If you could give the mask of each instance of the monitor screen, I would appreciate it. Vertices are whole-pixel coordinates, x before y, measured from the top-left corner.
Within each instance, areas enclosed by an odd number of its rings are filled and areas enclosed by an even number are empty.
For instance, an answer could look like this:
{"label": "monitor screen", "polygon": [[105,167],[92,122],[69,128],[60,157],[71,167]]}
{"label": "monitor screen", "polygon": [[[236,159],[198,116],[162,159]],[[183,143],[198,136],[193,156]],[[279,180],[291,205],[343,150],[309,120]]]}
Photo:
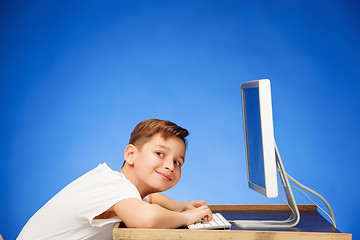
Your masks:
{"label": "monitor screen", "polygon": [[242,93],[242,101],[244,125],[246,152],[248,176],[249,187],[254,190],[270,198],[277,197],[278,195],[276,166],[275,149],[273,126],[272,109],[271,98],[270,81],[266,79],[265,80],[261,80],[246,82],[241,85]]}

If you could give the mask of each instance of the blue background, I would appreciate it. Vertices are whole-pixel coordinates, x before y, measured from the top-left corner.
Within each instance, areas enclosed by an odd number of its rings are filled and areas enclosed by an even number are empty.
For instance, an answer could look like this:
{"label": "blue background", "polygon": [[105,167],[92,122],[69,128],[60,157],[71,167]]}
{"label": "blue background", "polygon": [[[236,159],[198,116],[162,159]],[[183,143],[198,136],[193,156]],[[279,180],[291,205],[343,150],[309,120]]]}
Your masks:
{"label": "blue background", "polygon": [[[240,84],[245,81],[268,78],[272,81],[273,108],[276,140],[286,169],[293,177],[322,194],[333,207],[339,230],[354,234],[354,240],[360,237],[358,187],[360,118],[358,77],[360,46],[359,6],[356,1],[228,1],[156,1],[121,0],[107,1],[15,1],[1,1],[0,8],[0,125],[1,193],[0,232],[6,240],[15,238],[28,219],[55,194],[76,178],[105,161],[115,170],[120,170],[123,160],[123,152],[132,130],[139,121],[151,118],[169,119],[190,130],[188,151],[181,181],[166,195],[182,201],[204,199],[210,204],[272,204],[283,203],[280,199],[269,199],[247,188],[244,138],[242,121]],[[295,190],[298,204],[312,203]]]}

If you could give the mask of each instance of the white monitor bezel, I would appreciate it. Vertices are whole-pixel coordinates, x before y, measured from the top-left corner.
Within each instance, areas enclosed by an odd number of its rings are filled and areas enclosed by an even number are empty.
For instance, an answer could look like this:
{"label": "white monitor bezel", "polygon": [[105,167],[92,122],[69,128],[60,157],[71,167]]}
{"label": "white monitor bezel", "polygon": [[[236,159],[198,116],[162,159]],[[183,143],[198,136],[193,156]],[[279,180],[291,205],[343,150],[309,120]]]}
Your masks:
{"label": "white monitor bezel", "polygon": [[[247,168],[249,188],[250,188],[264,195],[269,198],[274,198],[278,196],[277,172],[276,167],[275,145],[273,125],[272,103],[271,99],[271,95],[270,80],[266,79],[261,79],[263,80],[258,80],[246,82],[241,84],[243,117],[246,149]],[[261,128],[263,151],[264,170],[265,182],[265,188],[255,183],[250,181],[249,166],[249,156],[248,151],[247,132],[246,113],[245,108],[244,89],[249,88],[259,88],[259,104],[260,116]]]}

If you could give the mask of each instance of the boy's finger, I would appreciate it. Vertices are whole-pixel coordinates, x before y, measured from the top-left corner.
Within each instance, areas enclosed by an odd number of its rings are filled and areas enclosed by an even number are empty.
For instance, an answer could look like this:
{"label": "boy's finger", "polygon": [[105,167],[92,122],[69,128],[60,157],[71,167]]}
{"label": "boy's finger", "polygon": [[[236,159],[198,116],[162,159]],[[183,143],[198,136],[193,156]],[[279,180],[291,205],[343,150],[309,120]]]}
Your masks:
{"label": "boy's finger", "polygon": [[211,221],[213,219],[212,212],[209,208],[209,214],[207,216],[208,221]]}
{"label": "boy's finger", "polygon": [[204,219],[208,220],[206,221],[211,221],[213,219],[212,215],[212,211],[208,207],[206,204],[205,206],[201,206],[200,208],[203,212],[204,210],[205,216],[204,214]]}
{"label": "boy's finger", "polygon": [[202,200],[198,200],[200,201],[195,201],[193,205],[194,207],[198,207],[206,205],[206,202]]}

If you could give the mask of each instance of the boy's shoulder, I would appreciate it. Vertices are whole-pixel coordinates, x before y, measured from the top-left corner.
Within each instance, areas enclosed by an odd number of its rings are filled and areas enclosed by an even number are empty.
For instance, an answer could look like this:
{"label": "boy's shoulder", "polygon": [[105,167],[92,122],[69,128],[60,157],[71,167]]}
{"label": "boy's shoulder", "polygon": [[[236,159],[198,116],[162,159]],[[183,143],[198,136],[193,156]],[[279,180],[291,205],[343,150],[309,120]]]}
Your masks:
{"label": "boy's shoulder", "polygon": [[136,190],[137,192],[136,188],[121,172],[113,170],[105,163],[101,163],[97,167],[93,169],[81,176],[70,184],[69,183],[69,187],[72,184],[77,185],[79,184],[83,186],[89,185],[93,187],[109,187],[123,185],[124,187],[127,186]]}
{"label": "boy's shoulder", "polygon": [[134,198],[141,199],[140,195],[137,189],[121,172],[112,170],[106,163],[103,163],[73,181],[60,191],[54,198],[52,202],[59,204],[71,200],[76,206],[98,202],[99,205],[103,201],[114,201],[114,199],[121,199],[130,197]]}
{"label": "boy's shoulder", "polygon": [[109,179],[113,180],[117,180],[120,183],[129,183],[131,184],[121,172],[112,170],[106,163],[101,163],[103,164],[100,164],[95,168],[89,171],[75,180],[74,182],[80,182],[84,184],[88,182],[86,181],[93,180],[99,182]]}

